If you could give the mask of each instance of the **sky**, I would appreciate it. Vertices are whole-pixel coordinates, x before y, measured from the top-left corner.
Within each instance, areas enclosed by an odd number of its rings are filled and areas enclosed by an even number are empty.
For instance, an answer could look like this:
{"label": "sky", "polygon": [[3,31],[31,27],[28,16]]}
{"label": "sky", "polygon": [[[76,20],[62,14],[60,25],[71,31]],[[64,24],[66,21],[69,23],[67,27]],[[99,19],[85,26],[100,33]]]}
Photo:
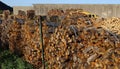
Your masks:
{"label": "sky", "polygon": [[10,6],[32,6],[32,4],[120,4],[120,0],[0,0]]}

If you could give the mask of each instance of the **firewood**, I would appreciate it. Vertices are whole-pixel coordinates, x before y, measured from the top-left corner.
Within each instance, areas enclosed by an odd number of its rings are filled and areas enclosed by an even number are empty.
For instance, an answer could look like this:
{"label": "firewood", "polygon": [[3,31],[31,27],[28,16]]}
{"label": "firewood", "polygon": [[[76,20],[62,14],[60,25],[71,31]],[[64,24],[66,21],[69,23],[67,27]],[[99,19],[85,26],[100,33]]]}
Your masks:
{"label": "firewood", "polygon": [[27,10],[27,18],[29,19],[33,19],[35,15],[35,11],[33,10]]}
{"label": "firewood", "polygon": [[5,10],[3,11],[4,17],[4,19],[8,19],[9,15],[10,15],[10,11],[9,10]]}
{"label": "firewood", "polygon": [[[67,9],[64,13],[58,10],[54,10],[50,11],[49,12],[46,19],[42,20],[43,38],[43,43],[45,51],[45,61],[47,65],[48,63],[48,68],[53,69],[65,69],[63,68],[74,69],[80,68],[83,69],[95,69],[99,68],[103,69],[112,68],[119,68],[120,66],[120,61],[119,57],[120,53],[119,47],[120,49],[120,40],[119,36],[106,28],[105,27],[109,24],[117,23],[119,22],[119,18],[110,19],[111,21],[104,19],[96,20],[95,18],[85,17],[87,15],[80,13],[85,10],[71,9]],[[42,66],[42,49],[40,36],[39,23],[39,17],[40,16],[36,17],[34,11],[30,11],[25,18],[29,17],[26,19],[16,16],[16,18],[12,19],[14,21],[9,21],[9,17],[7,20],[2,20],[2,24],[0,24],[0,34],[0,38],[3,43],[3,45],[8,42],[9,46],[9,49],[13,52],[19,54],[23,54],[23,58],[28,62],[32,64],[37,68],[41,68]],[[56,17],[52,19],[49,18],[54,16],[58,17],[60,21],[57,22]],[[117,30],[114,28],[117,26],[112,26],[113,30]],[[59,17],[63,17],[62,19]],[[23,20],[23,22],[20,21]]]}

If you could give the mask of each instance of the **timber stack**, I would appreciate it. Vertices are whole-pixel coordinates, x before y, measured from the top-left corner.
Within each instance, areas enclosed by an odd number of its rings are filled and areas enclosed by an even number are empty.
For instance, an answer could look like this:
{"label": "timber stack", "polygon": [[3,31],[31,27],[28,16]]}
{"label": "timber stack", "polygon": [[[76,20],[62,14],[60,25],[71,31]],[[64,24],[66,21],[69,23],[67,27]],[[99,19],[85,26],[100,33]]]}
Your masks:
{"label": "timber stack", "polygon": [[[48,68],[53,69],[71,68],[76,69],[78,68],[83,69],[90,69],[99,68],[104,69],[114,68],[118,68],[120,67],[118,59],[120,57],[115,57],[120,54],[118,49],[120,48],[120,40],[116,35],[111,32],[100,27],[99,28],[99,24],[97,25],[96,21],[95,21],[90,18],[85,18],[77,17],[77,14],[79,17],[79,14],[78,13],[74,11],[74,13],[72,16],[73,11],[64,18],[66,19],[63,19],[62,23],[55,31],[51,36],[51,37],[48,44],[45,49],[45,57],[48,64]],[[117,61],[114,61],[115,60]],[[114,66],[111,66],[112,65]]]}
{"label": "timber stack", "polygon": [[[45,60],[46,64],[49,69],[59,69],[68,68],[78,69],[76,68],[85,69],[94,69],[98,68],[103,69],[119,69],[120,67],[120,39],[118,35],[120,33],[114,33],[114,29],[119,31],[118,26],[120,20],[119,18],[103,19],[105,20],[90,17],[86,14],[85,14],[84,10],[80,9],[69,9],[65,11],[64,11],[56,9],[54,10],[50,10],[48,13],[47,17],[43,22],[42,20],[43,36],[45,51]],[[42,67],[42,58],[41,54],[42,48],[40,40],[40,38],[39,21],[35,15],[34,11],[33,10],[29,10],[26,15],[23,11],[19,11],[19,14],[13,18],[9,19],[9,17],[7,20],[7,13],[5,19],[0,18],[1,21],[0,28],[1,33],[0,34],[1,41],[4,43],[8,43],[9,47],[11,51],[16,53],[23,57],[26,61],[32,64],[38,68]],[[110,29],[108,24],[106,23],[112,24],[110,25],[115,24],[115,27],[111,26],[112,30]]]}

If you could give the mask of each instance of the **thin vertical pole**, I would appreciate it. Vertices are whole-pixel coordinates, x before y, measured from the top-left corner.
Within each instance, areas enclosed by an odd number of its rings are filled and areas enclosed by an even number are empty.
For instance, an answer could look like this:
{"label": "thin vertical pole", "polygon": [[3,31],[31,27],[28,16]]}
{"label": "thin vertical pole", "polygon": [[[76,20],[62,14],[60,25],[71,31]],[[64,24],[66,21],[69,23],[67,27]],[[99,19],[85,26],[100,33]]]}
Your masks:
{"label": "thin vertical pole", "polygon": [[42,48],[42,61],[43,69],[45,69],[45,65],[44,54],[44,48],[43,43],[43,39],[42,26],[42,22],[41,18],[42,20],[41,15],[39,20],[40,24],[40,36]]}

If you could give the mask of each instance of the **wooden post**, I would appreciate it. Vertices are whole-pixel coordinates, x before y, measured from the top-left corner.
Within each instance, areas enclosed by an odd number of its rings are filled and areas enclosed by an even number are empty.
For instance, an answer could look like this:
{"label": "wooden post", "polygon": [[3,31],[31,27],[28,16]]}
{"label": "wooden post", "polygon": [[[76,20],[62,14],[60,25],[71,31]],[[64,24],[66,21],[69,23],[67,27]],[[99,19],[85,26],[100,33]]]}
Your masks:
{"label": "wooden post", "polygon": [[40,23],[40,36],[42,48],[42,65],[43,69],[45,69],[45,65],[44,54],[44,48],[43,43],[43,39],[42,26],[42,22],[41,18],[42,20],[41,15],[39,19]]}

